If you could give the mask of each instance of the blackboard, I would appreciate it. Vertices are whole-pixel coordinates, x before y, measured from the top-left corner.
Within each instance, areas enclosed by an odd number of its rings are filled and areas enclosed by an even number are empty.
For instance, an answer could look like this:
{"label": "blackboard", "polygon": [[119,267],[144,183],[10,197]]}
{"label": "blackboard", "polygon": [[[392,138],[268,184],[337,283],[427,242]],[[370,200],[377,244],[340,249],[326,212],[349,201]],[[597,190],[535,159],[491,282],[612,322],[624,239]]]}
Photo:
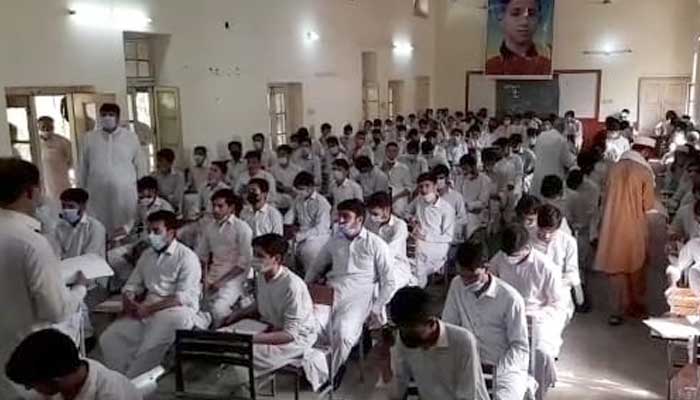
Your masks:
{"label": "blackboard", "polygon": [[498,80],[496,87],[496,111],[498,115],[523,113],[529,111],[534,111],[537,115],[546,116],[550,114],[559,114],[559,89],[558,80],[556,78],[549,80]]}

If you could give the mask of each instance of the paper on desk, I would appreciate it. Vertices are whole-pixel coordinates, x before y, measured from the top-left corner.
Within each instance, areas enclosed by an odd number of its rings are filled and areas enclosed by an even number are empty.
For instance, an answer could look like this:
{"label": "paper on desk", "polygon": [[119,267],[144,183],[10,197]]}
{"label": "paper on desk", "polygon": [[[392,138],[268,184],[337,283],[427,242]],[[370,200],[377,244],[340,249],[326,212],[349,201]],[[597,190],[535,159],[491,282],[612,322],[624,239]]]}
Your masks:
{"label": "paper on desk", "polygon": [[650,318],[642,322],[664,339],[675,340],[685,340],[692,336],[700,336],[700,327],[697,326],[690,323],[686,318],[671,317],[669,318]]}
{"label": "paper on desk", "polygon": [[262,322],[250,319],[243,319],[231,325],[219,329],[219,331],[226,332],[234,333],[244,335],[253,335],[264,332],[268,328],[267,324]]}
{"label": "paper on desk", "polygon": [[66,283],[69,284],[76,280],[78,271],[82,271],[82,272],[88,280],[93,280],[98,278],[109,277],[115,274],[105,259],[95,254],[86,254],[86,255],[65,259],[59,264],[60,273]]}

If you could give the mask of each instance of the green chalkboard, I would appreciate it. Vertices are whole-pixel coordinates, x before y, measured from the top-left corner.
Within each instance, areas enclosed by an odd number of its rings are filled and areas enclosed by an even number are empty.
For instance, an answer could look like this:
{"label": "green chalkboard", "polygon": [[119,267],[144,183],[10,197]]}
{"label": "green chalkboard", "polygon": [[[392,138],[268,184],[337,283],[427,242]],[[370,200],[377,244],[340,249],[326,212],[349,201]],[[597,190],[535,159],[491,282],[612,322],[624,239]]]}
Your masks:
{"label": "green chalkboard", "polygon": [[498,80],[496,87],[496,111],[498,115],[522,113],[529,111],[533,111],[539,115],[559,114],[559,89],[558,80],[556,78],[549,80]]}

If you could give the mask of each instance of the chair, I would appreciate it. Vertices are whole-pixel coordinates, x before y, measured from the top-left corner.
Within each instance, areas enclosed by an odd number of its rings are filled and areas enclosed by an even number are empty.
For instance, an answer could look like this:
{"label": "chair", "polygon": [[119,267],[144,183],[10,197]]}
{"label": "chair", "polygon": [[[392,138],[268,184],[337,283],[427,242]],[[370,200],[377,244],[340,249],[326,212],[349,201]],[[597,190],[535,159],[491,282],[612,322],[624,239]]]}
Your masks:
{"label": "chair", "polygon": [[[244,335],[222,332],[178,330],[176,334],[175,349],[175,365],[176,397],[181,398],[206,398],[249,399],[256,400],[258,395],[258,388],[273,382],[273,376],[267,375],[256,380],[253,361],[253,343],[251,335]],[[196,361],[219,365],[228,365],[246,368],[248,373],[248,389],[250,397],[245,398],[238,396],[214,396],[202,393],[186,393],[183,371],[183,365],[184,361]]]}

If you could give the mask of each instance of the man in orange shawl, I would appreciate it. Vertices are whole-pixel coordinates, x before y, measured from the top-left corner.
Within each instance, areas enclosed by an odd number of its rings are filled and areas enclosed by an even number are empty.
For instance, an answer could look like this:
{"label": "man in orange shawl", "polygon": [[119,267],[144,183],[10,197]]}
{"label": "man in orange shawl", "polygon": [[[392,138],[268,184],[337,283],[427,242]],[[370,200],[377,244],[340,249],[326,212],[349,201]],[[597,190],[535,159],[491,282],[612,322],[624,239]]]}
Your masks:
{"label": "man in orange shawl", "polygon": [[621,325],[623,316],[638,318],[646,314],[645,298],[646,290],[646,264],[648,229],[646,213],[652,209],[655,203],[654,182],[654,174],[647,160],[653,153],[655,145],[654,138],[640,137],[635,140],[632,150],[625,152],[617,163],[612,166],[607,176],[605,192],[602,199],[603,214],[600,229],[596,263],[596,269],[605,273],[609,279],[612,310],[609,321],[610,325]]}

